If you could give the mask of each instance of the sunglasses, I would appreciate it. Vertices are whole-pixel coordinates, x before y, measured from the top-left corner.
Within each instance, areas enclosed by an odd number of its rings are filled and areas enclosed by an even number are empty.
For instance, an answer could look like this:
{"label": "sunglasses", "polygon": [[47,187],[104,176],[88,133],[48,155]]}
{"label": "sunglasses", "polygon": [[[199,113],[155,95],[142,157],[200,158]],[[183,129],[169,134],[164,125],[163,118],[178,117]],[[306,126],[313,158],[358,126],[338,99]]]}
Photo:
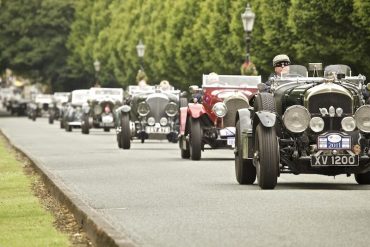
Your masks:
{"label": "sunglasses", "polygon": [[275,67],[284,67],[289,65],[291,63],[287,62],[280,62],[276,64]]}

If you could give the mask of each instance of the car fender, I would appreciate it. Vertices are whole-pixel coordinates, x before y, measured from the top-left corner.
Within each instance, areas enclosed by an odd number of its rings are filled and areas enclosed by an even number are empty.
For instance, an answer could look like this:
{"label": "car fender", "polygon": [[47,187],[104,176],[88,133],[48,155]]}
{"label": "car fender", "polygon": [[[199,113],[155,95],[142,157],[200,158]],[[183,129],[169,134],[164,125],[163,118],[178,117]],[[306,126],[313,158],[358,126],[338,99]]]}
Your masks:
{"label": "car fender", "polygon": [[185,134],[186,122],[188,110],[188,109],[187,105],[186,107],[181,107],[180,110],[180,117],[179,115],[180,123],[180,133],[178,134],[183,135]]}
{"label": "car fender", "polygon": [[204,114],[205,114],[206,111],[205,110],[203,105],[198,103],[189,103],[188,108],[188,114],[193,118],[198,118]]}
{"label": "car fender", "polygon": [[241,132],[242,146],[243,152],[243,157],[244,159],[248,159],[253,157],[253,142],[252,133],[253,129],[251,113],[249,109],[245,108],[241,109],[239,109],[236,116],[236,122],[239,120]]}
{"label": "car fender", "polygon": [[127,113],[131,111],[131,107],[128,105],[124,105],[120,106],[120,107],[116,109],[117,114],[118,112]]}
{"label": "car fender", "polygon": [[265,127],[271,128],[271,127],[275,126],[276,118],[276,114],[268,111],[259,111],[255,113],[260,123]]}

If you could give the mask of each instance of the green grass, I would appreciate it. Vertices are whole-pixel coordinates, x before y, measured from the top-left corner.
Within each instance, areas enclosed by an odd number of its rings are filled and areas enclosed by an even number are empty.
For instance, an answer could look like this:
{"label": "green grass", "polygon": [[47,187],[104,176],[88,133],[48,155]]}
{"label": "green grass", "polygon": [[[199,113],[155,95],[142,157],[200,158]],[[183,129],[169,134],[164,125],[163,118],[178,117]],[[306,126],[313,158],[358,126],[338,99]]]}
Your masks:
{"label": "green grass", "polygon": [[22,247],[26,246],[30,247],[69,246],[70,244],[67,235],[57,231],[53,226],[54,218],[50,212],[45,211],[40,203],[38,198],[34,195],[31,189],[32,181],[36,178],[24,174],[22,162],[16,160],[16,156],[15,152],[6,147],[7,144],[2,136],[0,136],[0,246],[3,247]]}

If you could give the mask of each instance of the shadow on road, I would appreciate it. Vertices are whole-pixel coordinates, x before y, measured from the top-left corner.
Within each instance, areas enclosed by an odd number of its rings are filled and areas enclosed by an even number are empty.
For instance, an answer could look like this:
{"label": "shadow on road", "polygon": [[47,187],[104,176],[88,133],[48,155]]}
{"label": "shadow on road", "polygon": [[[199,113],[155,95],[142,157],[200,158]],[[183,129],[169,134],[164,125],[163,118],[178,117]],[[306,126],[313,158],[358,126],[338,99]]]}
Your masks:
{"label": "shadow on road", "polygon": [[278,190],[295,190],[293,189],[299,190],[303,190],[301,189],[308,190],[370,190],[370,185],[361,185],[349,183],[297,183],[283,183],[285,182],[279,183],[279,181],[275,189]]}

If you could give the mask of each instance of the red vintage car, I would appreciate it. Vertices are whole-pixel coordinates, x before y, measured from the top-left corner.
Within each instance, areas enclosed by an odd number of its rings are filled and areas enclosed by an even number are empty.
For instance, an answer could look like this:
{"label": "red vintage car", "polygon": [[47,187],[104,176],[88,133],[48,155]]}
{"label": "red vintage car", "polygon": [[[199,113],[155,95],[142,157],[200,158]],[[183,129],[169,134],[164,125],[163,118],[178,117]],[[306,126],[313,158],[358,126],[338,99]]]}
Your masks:
{"label": "red vintage car", "polygon": [[180,107],[180,126],[179,143],[181,151],[181,157],[185,159],[190,158],[193,160],[201,160],[201,153],[205,148],[220,149],[234,148],[235,144],[235,117],[238,109],[249,107],[251,101],[258,91],[257,86],[261,81],[261,76],[219,75],[212,73],[208,75],[203,75],[202,88],[198,88],[198,86],[191,86],[190,90],[193,95],[193,103],[189,103],[187,107]]}

